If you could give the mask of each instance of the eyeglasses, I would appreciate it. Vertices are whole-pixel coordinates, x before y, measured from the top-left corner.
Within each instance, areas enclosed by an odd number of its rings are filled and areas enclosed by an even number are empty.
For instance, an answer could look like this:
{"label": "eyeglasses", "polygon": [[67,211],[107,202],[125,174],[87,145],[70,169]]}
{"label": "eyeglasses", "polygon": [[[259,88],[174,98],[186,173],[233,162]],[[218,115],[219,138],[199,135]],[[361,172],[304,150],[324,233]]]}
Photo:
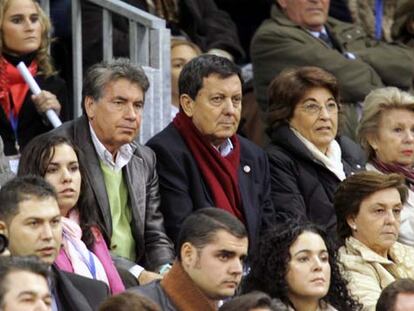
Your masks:
{"label": "eyeglasses", "polygon": [[306,103],[301,106],[301,107],[306,113],[314,115],[319,115],[321,112],[324,106],[328,113],[330,114],[334,114],[338,112],[338,104],[335,102],[329,102],[324,105],[320,105],[316,103]]}

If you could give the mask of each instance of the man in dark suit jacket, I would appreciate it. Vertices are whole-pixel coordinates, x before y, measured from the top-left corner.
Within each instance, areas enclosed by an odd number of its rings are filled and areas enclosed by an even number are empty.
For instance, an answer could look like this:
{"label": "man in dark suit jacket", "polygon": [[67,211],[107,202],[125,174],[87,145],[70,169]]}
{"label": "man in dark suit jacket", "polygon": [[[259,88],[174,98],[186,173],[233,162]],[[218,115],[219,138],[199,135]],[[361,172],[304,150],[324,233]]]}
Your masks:
{"label": "man in dark suit jacket", "polygon": [[[60,249],[62,237],[62,228],[61,217],[56,194],[53,188],[40,177],[28,176],[14,178],[3,186],[0,191],[0,232],[9,238],[9,251],[12,256],[36,256],[47,265],[52,265]],[[70,311],[77,310],[87,311],[97,310],[98,306],[109,295],[109,288],[102,282],[70,273],[58,271],[55,267],[52,267],[53,274],[51,282],[52,286],[52,310],[66,310]]]}
{"label": "man in dark suit jacket", "polygon": [[252,143],[235,134],[240,121],[242,90],[242,81],[238,67],[225,58],[212,55],[203,55],[192,60],[184,67],[179,79],[180,111],[170,125],[150,140],[147,145],[153,149],[157,156],[157,168],[160,178],[161,210],[164,215],[167,234],[175,241],[181,224],[187,216],[197,209],[214,206],[227,210],[245,223],[248,229],[251,248],[255,245],[260,231],[272,222],[273,210],[270,198],[270,181],[267,158],[263,151]]}

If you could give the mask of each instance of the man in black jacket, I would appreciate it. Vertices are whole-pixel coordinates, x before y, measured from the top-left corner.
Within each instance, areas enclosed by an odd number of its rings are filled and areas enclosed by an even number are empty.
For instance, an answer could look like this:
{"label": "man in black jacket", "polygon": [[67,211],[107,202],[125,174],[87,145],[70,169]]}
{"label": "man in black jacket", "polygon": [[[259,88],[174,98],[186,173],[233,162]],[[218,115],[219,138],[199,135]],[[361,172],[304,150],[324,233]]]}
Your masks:
{"label": "man in black jacket", "polygon": [[238,219],[229,213],[217,208],[208,208],[199,210],[188,217],[182,224],[177,244],[177,260],[162,281],[155,281],[144,286],[138,287],[130,290],[150,298],[160,305],[163,311],[175,311],[198,310],[210,311],[217,310],[219,300],[228,298],[234,295],[241,281],[244,265],[244,261],[247,255],[248,241],[246,229]]}
{"label": "man in black jacket", "polygon": [[36,259],[31,257],[18,257],[0,256],[0,303],[2,310],[49,311],[52,303],[52,298],[48,284],[49,274],[49,270],[47,266]]}
{"label": "man in black jacket", "polygon": [[249,233],[250,251],[255,247],[261,232],[273,224],[273,207],[270,197],[270,178],[268,160],[263,150],[246,139],[236,134],[240,119],[242,104],[242,83],[240,71],[236,65],[227,59],[213,55],[202,55],[193,59],[184,66],[179,78],[180,111],[167,127],[148,141],[147,145],[154,150],[157,156],[157,170],[160,177],[161,211],[164,216],[166,232],[172,240],[176,241],[180,226],[186,217],[198,209],[214,206],[229,211],[245,224]]}
{"label": "man in black jacket", "polygon": [[52,267],[53,274],[51,282],[52,286],[52,310],[66,310],[71,311],[76,310],[89,311],[96,310],[99,305],[108,295],[108,287],[102,282],[90,279],[70,273],[59,271],[52,265],[60,249],[62,237],[62,228],[61,217],[56,194],[53,188],[40,177],[28,176],[24,177],[18,177],[5,184],[0,191],[0,232],[9,238],[9,250],[12,256],[36,256],[42,261]]}

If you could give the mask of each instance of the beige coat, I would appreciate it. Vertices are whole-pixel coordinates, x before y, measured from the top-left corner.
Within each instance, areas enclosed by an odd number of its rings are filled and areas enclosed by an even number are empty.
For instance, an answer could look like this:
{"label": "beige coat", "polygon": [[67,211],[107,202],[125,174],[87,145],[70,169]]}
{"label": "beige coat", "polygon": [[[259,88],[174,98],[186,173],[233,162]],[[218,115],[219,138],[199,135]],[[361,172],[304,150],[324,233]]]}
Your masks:
{"label": "beige coat", "polygon": [[345,277],[349,280],[349,288],[351,292],[364,306],[363,311],[370,310],[375,311],[375,307],[382,290],[388,285],[396,279],[403,278],[414,278],[414,248],[396,242],[389,251],[389,259],[382,257],[367,247],[363,243],[352,237],[348,237],[344,245],[339,250],[339,257],[340,261],[343,265]]}

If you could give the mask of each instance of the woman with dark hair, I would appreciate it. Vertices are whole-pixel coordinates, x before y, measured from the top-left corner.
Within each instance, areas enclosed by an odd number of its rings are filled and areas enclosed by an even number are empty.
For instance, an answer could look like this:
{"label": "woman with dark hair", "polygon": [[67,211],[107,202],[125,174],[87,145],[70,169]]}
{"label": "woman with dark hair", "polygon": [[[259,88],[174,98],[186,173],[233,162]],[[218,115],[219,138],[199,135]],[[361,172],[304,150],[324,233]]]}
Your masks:
{"label": "woman with dark hair", "polygon": [[18,172],[19,176],[31,174],[43,177],[55,188],[58,198],[58,203],[62,217],[63,245],[55,262],[59,269],[102,281],[108,284],[112,293],[119,293],[125,289],[121,279],[113,263],[107,246],[100,230],[97,225],[96,208],[90,204],[91,191],[87,183],[82,166],[79,162],[79,150],[68,138],[44,134],[34,138],[24,149],[20,160]]}
{"label": "woman with dark hair", "polygon": [[[52,129],[51,125],[43,115],[47,110],[52,109],[58,114],[67,104],[67,94],[65,82],[58,77],[51,62],[49,52],[51,27],[50,20],[41,8],[38,2],[34,0],[0,0],[0,29],[1,33],[0,50],[0,134],[4,142],[4,150],[6,155],[18,154],[20,150],[34,137]],[[29,88],[16,67],[19,62],[24,62],[42,90],[39,95],[32,95]]]}
{"label": "woman with dark hair", "polygon": [[339,183],[352,173],[363,168],[364,164],[364,155],[360,147],[348,138],[338,134],[338,128],[340,105],[338,82],[333,75],[318,67],[302,67],[284,71],[271,82],[269,89],[269,95],[270,109],[268,113],[270,144],[267,150],[269,158],[271,177],[271,194],[278,221],[285,222],[297,218],[314,222],[325,227],[332,234],[336,234],[336,219],[333,204],[333,195]]}
{"label": "woman with dark hair", "polygon": [[313,224],[292,221],[281,225],[276,229],[271,230],[261,239],[258,250],[254,255],[251,262],[251,271],[247,277],[244,291],[258,290],[266,293],[272,297],[278,299],[292,310],[301,311],[309,311],[336,310],[345,311],[360,310],[361,306],[350,296],[347,287],[347,283],[341,274],[337,261],[337,254],[335,248],[324,230]]}
{"label": "woman with dark hair", "polygon": [[414,248],[397,242],[400,228],[400,215],[407,198],[408,192],[403,176],[396,174],[384,174],[372,171],[355,173],[339,185],[334,201],[338,222],[338,235],[340,244],[339,259],[343,266],[343,271],[349,280],[349,288],[351,292],[364,306],[364,310],[374,311],[379,297],[383,289],[395,280],[402,278],[414,278]]}

